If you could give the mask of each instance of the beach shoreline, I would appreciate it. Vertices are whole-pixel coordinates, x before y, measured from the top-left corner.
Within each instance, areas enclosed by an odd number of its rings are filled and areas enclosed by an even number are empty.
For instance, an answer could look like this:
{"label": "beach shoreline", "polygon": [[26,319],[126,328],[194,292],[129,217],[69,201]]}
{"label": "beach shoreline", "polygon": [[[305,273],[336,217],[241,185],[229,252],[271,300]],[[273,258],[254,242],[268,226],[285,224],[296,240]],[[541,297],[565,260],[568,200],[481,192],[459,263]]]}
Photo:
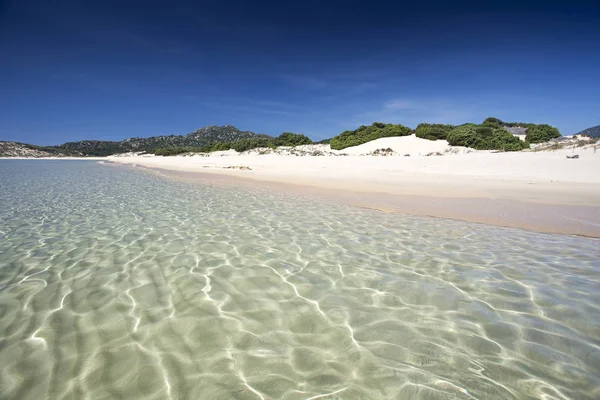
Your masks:
{"label": "beach shoreline", "polygon": [[142,167],[157,171],[169,177],[188,181],[281,191],[296,195],[307,195],[353,206],[414,215],[453,219],[553,233],[571,234],[600,238],[600,153],[597,146],[585,139],[568,139],[566,146],[559,149],[543,144],[541,150],[498,153],[451,146],[445,141],[430,141],[413,136],[382,138],[357,146],[340,150],[332,150],[329,145],[318,144],[290,147],[254,149],[241,153],[232,150],[210,153],[187,154],[167,157],[132,153],[103,157],[69,158],[37,158],[48,160],[84,160]]}
{"label": "beach shoreline", "polygon": [[[239,188],[258,188],[295,195],[315,197],[328,201],[357,207],[402,214],[459,220],[498,226],[524,229],[538,232],[564,234],[600,238],[600,185],[578,182],[512,181],[506,179],[453,177],[452,182],[447,181],[448,175],[408,175],[392,184],[370,181],[355,174],[353,181],[347,176],[333,179],[326,174],[320,177],[313,175],[270,173],[266,170],[227,168],[214,168],[202,165],[199,159],[195,169],[181,161],[194,159],[187,157],[173,157],[163,158],[156,164],[151,157],[144,160],[121,157],[108,161],[127,166],[149,169],[169,178],[195,183],[224,185]],[[318,160],[306,159],[307,163],[318,163]],[[369,158],[363,157],[364,163],[370,163]]]}

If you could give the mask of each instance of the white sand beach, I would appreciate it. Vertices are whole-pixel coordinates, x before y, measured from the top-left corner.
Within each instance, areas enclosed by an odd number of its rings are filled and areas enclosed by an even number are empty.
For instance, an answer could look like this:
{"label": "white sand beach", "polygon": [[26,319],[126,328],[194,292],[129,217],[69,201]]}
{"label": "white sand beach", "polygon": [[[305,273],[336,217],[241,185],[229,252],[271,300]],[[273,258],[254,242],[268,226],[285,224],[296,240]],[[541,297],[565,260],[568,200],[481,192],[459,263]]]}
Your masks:
{"label": "white sand beach", "polygon": [[[600,237],[600,152],[597,144],[588,144],[581,140],[573,139],[560,149],[549,150],[497,153],[450,146],[444,141],[430,141],[408,136],[380,139],[358,146],[339,151],[331,150],[328,145],[307,145],[294,148],[256,149],[242,153],[232,151],[168,157],[132,154],[108,157],[111,162],[160,169],[167,173],[188,179],[208,180],[253,186],[267,186],[307,194],[314,194],[356,205],[390,211],[459,219],[552,232],[571,233]],[[386,149],[387,156],[372,155],[380,149]],[[578,159],[566,158],[578,154]]]}

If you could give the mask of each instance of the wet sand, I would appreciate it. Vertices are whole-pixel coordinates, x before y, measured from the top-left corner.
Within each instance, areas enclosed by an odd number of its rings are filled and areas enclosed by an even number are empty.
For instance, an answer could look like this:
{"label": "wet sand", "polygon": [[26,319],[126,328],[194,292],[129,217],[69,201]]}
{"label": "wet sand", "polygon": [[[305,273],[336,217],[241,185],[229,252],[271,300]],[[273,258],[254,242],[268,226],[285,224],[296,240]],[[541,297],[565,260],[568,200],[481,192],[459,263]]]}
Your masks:
{"label": "wet sand", "polygon": [[387,186],[361,182],[356,183],[340,180],[324,180],[296,181],[289,183],[265,179],[258,179],[221,173],[178,171],[156,168],[150,168],[166,176],[193,182],[210,183],[239,187],[260,188],[307,196],[315,196],[329,201],[387,212],[398,212],[412,215],[436,217],[525,229],[539,232],[569,234],[600,238],[600,207],[596,201],[595,188],[584,184],[572,183],[558,186],[549,184],[519,184],[489,181],[465,180],[458,185],[454,182],[446,184],[424,180],[420,183],[407,181],[402,185]]}

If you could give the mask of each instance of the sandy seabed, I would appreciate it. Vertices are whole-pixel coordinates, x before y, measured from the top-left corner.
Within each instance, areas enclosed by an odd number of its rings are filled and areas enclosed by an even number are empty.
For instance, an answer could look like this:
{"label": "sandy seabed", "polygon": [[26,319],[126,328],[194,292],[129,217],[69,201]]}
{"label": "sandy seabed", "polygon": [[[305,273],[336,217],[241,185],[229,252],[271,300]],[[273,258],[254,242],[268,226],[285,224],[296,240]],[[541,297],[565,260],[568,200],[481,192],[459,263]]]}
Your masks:
{"label": "sandy seabed", "polygon": [[[168,172],[86,162],[1,162],[0,167],[0,370],[0,398],[29,400],[48,399],[280,399],[285,400],[342,399],[595,399],[600,398],[600,272],[598,240],[364,209],[322,200],[317,196],[330,196],[337,201],[383,202],[386,196],[416,208],[426,201],[441,201],[433,210],[449,207],[445,197],[334,189],[241,178],[258,170],[237,170],[241,177],[180,171],[176,180],[160,176]],[[470,193],[456,200],[458,208],[473,211],[478,201],[499,202]],[[321,157],[305,158],[307,169],[317,165]],[[518,200],[539,213],[541,203]],[[206,181],[191,184],[180,178]],[[362,157],[367,165],[376,158]],[[156,159],[177,163],[177,158]]]}

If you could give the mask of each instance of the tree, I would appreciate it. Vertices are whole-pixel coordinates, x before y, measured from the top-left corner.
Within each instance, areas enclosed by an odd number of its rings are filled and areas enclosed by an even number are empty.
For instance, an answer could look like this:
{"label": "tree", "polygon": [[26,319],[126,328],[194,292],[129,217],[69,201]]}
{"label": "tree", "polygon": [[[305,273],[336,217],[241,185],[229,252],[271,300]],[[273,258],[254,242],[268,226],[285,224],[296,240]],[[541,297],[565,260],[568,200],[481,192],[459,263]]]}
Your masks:
{"label": "tree", "polygon": [[420,138],[431,140],[445,140],[449,132],[456,127],[452,125],[436,124],[420,123],[417,127],[415,131],[416,136]]}

